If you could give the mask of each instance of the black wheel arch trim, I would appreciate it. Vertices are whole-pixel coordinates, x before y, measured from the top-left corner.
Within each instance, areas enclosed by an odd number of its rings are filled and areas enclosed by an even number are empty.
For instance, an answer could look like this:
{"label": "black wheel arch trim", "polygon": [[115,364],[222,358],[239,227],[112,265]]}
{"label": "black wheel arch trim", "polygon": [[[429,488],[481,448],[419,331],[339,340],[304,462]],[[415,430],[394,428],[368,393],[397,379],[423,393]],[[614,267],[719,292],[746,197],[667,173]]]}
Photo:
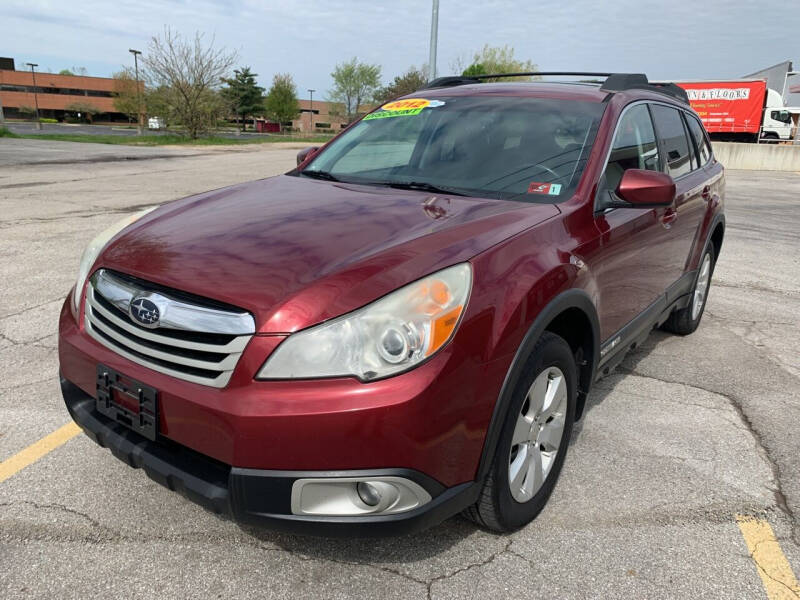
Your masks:
{"label": "black wheel arch trim", "polygon": [[[705,243],[703,247],[703,252],[713,240],[713,236],[718,226],[722,225],[722,240],[720,243],[720,248],[724,239],[726,227],[726,221],[724,213],[718,212],[712,219],[711,223],[708,228]],[[715,256],[715,261],[719,259],[718,252]]]}
{"label": "black wheel arch trim", "polygon": [[[576,308],[582,311],[591,323],[593,343],[592,357],[583,357],[587,362],[589,376],[588,381],[579,374],[579,406],[576,417],[580,414],[582,404],[595,377],[600,353],[600,328],[596,308],[588,293],[581,289],[570,289],[554,297],[539,313],[526,333],[517,351],[507,372],[495,405],[485,439],[477,474],[476,481],[482,481],[488,473],[499,441],[505,414],[510,403],[512,394],[522,374],[523,365],[538,340],[549,324],[560,314],[566,310]],[[578,365],[579,373],[583,365]]]}

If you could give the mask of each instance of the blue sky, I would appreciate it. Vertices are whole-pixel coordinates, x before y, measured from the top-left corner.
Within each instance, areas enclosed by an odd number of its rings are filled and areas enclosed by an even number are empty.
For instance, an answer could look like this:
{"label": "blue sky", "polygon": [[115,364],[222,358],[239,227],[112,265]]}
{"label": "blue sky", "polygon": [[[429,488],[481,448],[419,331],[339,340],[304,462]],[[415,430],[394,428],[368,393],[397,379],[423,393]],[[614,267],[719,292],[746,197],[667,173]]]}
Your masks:
{"label": "blue sky", "polygon": [[[250,65],[265,87],[276,72],[292,73],[303,98],[308,87],[317,89],[316,97],[324,98],[330,86],[330,74],[336,63],[354,57],[381,65],[385,82],[409,67],[427,62],[431,0],[380,1],[352,0],[255,1],[249,0],[148,0],[104,2],[92,0],[71,3],[43,0],[2,0],[0,54],[24,62],[39,62],[41,70],[86,66],[90,75],[107,76],[132,61],[127,48],[146,50],[149,38],[168,25],[189,36],[199,29],[219,45],[238,51],[240,65]],[[519,58],[534,60],[541,70],[570,70],[646,72],[652,79],[722,78],[739,76],[787,59],[800,59],[800,8],[795,0],[775,0],[767,4],[742,0],[674,0],[646,5],[640,0],[571,0],[526,2],[498,0],[468,1],[440,0],[438,74],[448,74],[458,57],[467,58],[484,44],[513,46]]]}

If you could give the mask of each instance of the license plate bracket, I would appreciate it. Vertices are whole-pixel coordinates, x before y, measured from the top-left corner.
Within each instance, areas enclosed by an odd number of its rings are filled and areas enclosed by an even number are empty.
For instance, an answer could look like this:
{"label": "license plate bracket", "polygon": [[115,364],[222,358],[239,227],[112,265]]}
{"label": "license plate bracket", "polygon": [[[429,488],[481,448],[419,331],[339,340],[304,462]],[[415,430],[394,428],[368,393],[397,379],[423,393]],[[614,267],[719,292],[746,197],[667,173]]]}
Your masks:
{"label": "license plate bracket", "polygon": [[128,377],[100,363],[97,367],[96,402],[96,407],[99,412],[116,422],[129,428],[150,440],[156,440],[158,425],[158,393],[156,389]]}

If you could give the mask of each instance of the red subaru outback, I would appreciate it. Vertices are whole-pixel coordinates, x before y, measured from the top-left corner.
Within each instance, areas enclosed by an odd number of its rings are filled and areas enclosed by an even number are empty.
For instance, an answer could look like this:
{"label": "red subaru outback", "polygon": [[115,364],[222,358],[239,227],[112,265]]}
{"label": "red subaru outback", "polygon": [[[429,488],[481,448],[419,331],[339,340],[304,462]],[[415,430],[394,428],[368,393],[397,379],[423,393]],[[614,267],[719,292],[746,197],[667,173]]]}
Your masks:
{"label": "red subaru outback", "polygon": [[61,312],[59,349],[62,391],[70,414],[92,439],[160,483],[217,513],[271,527],[317,534],[398,533],[430,526],[461,511],[485,527],[505,532],[525,525],[543,508],[562,469],[574,421],[581,416],[590,387],[656,326],[683,335],[698,327],[724,234],[724,177],[702,125],[680,88],[649,83],[644,75],[604,74],[600,83],[487,83],[455,77],[439,79],[414,95],[380,106],[322,148],[300,152],[298,167],[287,174],[204,193],[137,214],[95,238],[82,258],[78,280]]}

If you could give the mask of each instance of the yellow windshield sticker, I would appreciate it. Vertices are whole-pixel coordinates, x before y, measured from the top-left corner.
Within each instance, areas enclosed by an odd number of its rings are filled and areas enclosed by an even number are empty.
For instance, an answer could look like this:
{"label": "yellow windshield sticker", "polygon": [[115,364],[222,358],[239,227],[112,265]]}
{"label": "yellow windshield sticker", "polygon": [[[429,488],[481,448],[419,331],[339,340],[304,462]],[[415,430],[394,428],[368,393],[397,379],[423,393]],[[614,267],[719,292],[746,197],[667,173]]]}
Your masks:
{"label": "yellow windshield sticker", "polygon": [[444,101],[413,98],[390,102],[384,105],[378,110],[365,116],[363,120],[368,120],[392,117],[407,116],[411,116],[420,114],[424,108],[431,108],[444,105]]}

